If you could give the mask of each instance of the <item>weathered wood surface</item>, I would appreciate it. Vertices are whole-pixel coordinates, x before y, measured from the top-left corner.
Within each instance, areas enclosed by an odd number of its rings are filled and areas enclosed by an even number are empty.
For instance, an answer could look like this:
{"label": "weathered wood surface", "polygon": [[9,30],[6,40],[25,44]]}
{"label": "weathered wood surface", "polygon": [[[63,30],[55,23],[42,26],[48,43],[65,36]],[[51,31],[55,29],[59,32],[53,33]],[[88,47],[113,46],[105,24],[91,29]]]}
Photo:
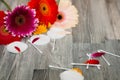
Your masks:
{"label": "weathered wood surface", "polygon": [[[26,42],[29,46],[28,50],[26,51],[21,55],[11,54],[7,52],[5,46],[0,45],[0,80],[60,80],[59,75],[62,71],[63,70],[60,70],[48,68],[48,64],[49,65],[59,66],[69,68],[73,67],[69,64],[75,62],[84,62],[87,58],[86,53],[88,53],[101,49],[111,52],[115,54],[120,55],[120,40],[119,42],[120,36],[120,0],[72,0],[73,3],[77,8],[79,12],[79,23],[76,27],[71,30],[73,34],[67,36],[60,40],[56,40],[55,51],[51,51],[52,49],[52,41],[48,44],[44,46],[36,46],[39,48],[45,53],[41,55],[39,52],[38,52],[27,42]],[[86,67],[80,66],[74,66],[74,67],[78,67],[82,69],[85,77],[85,80],[119,80],[120,76],[120,67],[119,62],[120,64],[120,58],[118,58],[108,55],[104,55],[111,64],[109,68],[102,58],[99,59],[102,66],[100,71],[97,68],[91,67],[87,70],[86,71]],[[11,6],[13,8],[17,5],[22,4],[26,4],[28,0],[6,0]],[[6,10],[5,6],[0,2],[0,9],[2,10]],[[12,68],[12,67],[16,62],[16,66]],[[78,57],[82,56],[82,58]]]}

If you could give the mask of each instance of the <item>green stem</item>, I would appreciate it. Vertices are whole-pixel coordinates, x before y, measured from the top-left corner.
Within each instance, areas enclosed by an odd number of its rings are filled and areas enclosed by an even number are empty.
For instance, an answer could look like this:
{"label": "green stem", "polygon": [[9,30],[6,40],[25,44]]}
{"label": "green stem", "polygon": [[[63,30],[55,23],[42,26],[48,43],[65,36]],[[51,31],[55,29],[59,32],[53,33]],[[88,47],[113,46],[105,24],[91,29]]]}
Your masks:
{"label": "green stem", "polygon": [[58,5],[59,5],[60,0],[56,0]]}
{"label": "green stem", "polygon": [[11,9],[9,5],[7,4],[8,3],[3,0],[0,0],[8,9],[9,10],[11,11]]}

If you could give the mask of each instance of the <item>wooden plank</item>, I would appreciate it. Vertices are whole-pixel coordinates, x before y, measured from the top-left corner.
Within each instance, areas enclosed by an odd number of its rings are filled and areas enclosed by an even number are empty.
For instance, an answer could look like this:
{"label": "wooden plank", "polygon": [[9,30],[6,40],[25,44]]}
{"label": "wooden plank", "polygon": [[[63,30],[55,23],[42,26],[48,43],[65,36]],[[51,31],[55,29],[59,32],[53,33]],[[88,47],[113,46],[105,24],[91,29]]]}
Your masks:
{"label": "wooden plank", "polygon": [[73,28],[73,40],[74,42],[89,43],[87,42],[93,43],[97,43],[105,41],[107,39],[115,39],[115,35],[114,32],[113,27],[110,22],[108,14],[105,0],[81,0],[75,1],[73,0],[73,3],[77,8],[79,12],[79,23],[76,28]]}
{"label": "wooden plank", "polygon": [[70,68],[71,67],[70,64],[72,61],[72,35],[67,35],[67,36],[61,39],[57,40],[56,41],[55,49],[56,50],[52,51],[52,63],[49,63],[52,65],[64,67]]}
{"label": "wooden plank", "polygon": [[[27,5],[27,2],[30,0],[15,0],[9,1],[11,0],[4,0],[10,5],[11,9],[13,9],[17,6],[23,4]],[[7,10],[6,6],[4,5],[0,2],[0,10]]]}
{"label": "wooden plank", "polygon": [[1,65],[1,61],[4,55],[5,50],[3,45],[1,45],[0,48],[0,63]]}
{"label": "wooden plank", "polygon": [[49,70],[45,69],[41,70],[43,69],[39,70],[35,69],[34,72],[33,79],[31,80],[49,80]]}
{"label": "wooden plank", "polygon": [[56,80],[60,80],[60,73],[64,71],[62,70],[50,69],[51,68],[47,69],[40,69],[42,70],[38,69],[35,69],[34,72],[33,79],[31,80],[54,80],[52,79]]}
{"label": "wooden plank", "polygon": [[[120,11],[120,7],[119,9],[120,5],[119,6],[120,2],[119,0],[106,0],[107,9],[108,11],[109,17],[111,24],[113,27],[114,32],[116,39],[120,39],[120,34],[119,30],[120,32],[120,26],[119,28],[120,22],[120,13],[119,15]],[[108,28],[108,30],[109,30],[109,29]]]}
{"label": "wooden plank", "polygon": [[56,80],[60,80],[60,73],[63,71],[61,70],[49,69],[49,80],[54,80],[52,79]]}
{"label": "wooden plank", "polygon": [[6,80],[7,76],[9,73],[11,69],[12,65],[14,62],[15,57],[16,55],[15,54],[11,54],[6,51],[5,52],[5,53],[1,61],[0,70],[0,80]]}
{"label": "wooden plank", "polygon": [[73,3],[78,10],[79,18],[79,23],[76,27],[72,29],[73,38],[73,42],[89,43],[91,42],[90,30],[90,26],[92,26],[91,22],[90,21],[90,0],[76,0],[78,1],[72,0]]}

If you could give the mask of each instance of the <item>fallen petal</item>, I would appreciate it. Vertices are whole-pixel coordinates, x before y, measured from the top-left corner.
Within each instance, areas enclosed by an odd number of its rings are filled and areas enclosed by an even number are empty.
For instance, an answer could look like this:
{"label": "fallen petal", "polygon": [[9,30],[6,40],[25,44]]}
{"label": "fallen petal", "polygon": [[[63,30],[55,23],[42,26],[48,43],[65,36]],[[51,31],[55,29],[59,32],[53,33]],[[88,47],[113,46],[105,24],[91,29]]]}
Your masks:
{"label": "fallen petal", "polygon": [[91,54],[91,57],[94,58],[100,57],[106,53],[104,52],[95,52]]}
{"label": "fallen petal", "polygon": [[19,52],[21,52],[20,48],[16,46],[13,47]]}
{"label": "fallen petal", "polygon": [[91,59],[89,60],[88,60],[84,63],[89,64],[99,64],[99,61],[95,59]]}
{"label": "fallen petal", "polygon": [[32,42],[33,43],[40,39],[41,38],[37,37],[33,39]]}

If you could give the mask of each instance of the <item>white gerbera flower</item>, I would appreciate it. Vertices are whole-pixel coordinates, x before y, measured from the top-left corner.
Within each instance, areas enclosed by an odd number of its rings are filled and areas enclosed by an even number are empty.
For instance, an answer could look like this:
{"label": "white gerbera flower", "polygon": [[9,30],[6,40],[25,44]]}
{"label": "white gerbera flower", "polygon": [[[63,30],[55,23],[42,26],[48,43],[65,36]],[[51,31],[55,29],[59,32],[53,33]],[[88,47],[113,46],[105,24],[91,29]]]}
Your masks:
{"label": "white gerbera flower", "polygon": [[76,26],[77,23],[78,25],[78,12],[74,5],[73,6],[70,0],[60,0],[59,7],[58,8],[58,12],[59,12],[57,17],[57,21],[51,26],[53,27],[57,27],[65,29],[68,29]]}

